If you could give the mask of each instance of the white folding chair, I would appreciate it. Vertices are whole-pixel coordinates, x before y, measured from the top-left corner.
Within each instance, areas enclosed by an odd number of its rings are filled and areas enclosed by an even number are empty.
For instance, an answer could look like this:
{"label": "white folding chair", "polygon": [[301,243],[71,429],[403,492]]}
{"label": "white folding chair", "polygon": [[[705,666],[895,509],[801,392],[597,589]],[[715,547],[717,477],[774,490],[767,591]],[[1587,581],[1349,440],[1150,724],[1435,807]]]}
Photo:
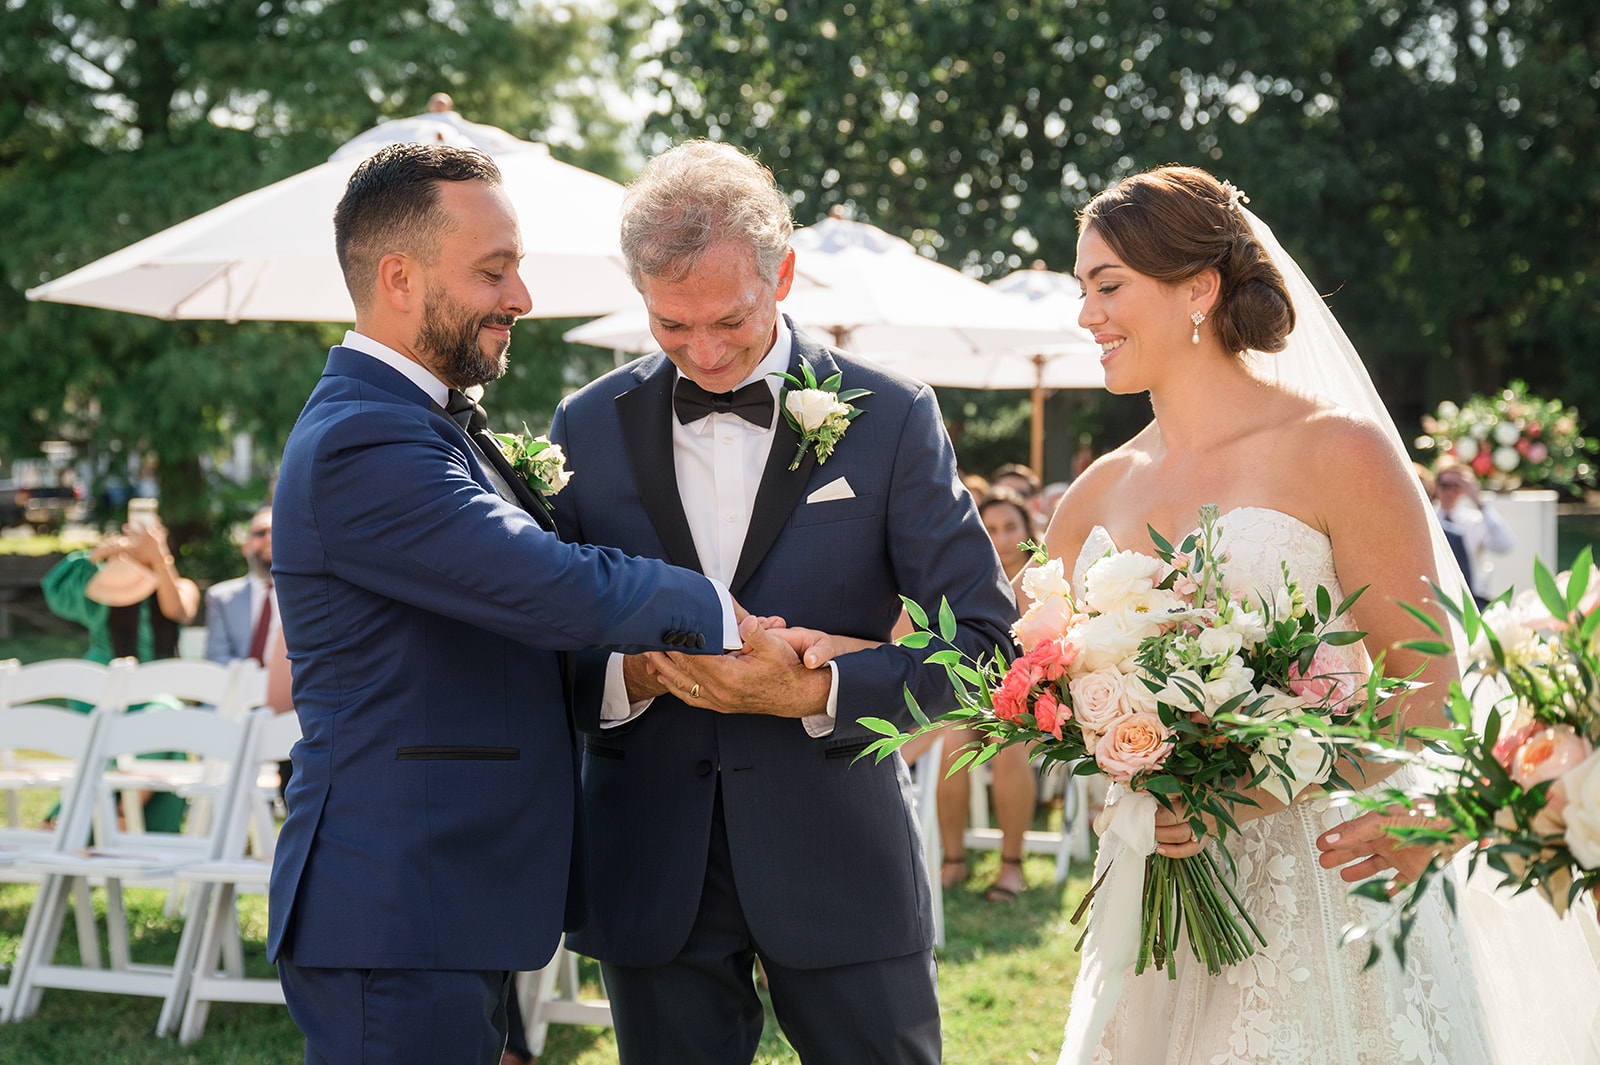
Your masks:
{"label": "white folding chair", "polygon": [[[74,823],[75,812],[88,790],[82,786],[82,770],[91,754],[96,731],[112,710],[99,710],[88,715],[54,705],[0,705],[0,751],[25,750],[53,755],[72,769],[71,777],[53,780],[61,800],[53,826],[31,829],[18,826],[0,829],[0,882],[39,882],[40,876],[20,869],[24,861],[63,850],[67,836],[66,826]],[[84,955],[99,963],[87,885],[82,885],[77,895],[78,931],[80,938],[88,937]],[[20,982],[16,976],[35,923],[25,920],[23,941],[10,982],[0,987],[0,1020],[4,1019]]]}
{"label": "white folding chair", "polygon": [[179,870],[178,881],[213,888],[205,912],[185,925],[176,963],[191,969],[185,1000],[170,995],[158,1023],[157,1034],[169,1034],[182,1004],[179,1042],[189,1044],[202,1035],[212,1001],[283,1004],[284,998],[278,978],[246,978],[244,971],[236,902],[239,892],[264,892],[270,880],[272,850],[245,852],[256,844],[253,829],[261,801],[257,770],[267,764],[285,760],[302,733],[295,713],[276,714],[260,708],[251,715],[258,719],[253,731],[251,747],[230,804],[231,820],[217,858]]}
{"label": "white folding chair", "polygon": [[583,999],[579,997],[578,957],[566,948],[563,938],[550,962],[542,970],[519,973],[516,988],[525,1025],[525,1036],[529,1049],[536,1055],[543,1053],[550,1024],[569,1024],[593,1026],[611,1026],[613,1022],[609,1001],[605,999]]}
{"label": "white folding chair", "polygon": [[[73,700],[91,707],[121,705],[118,688],[135,662],[131,659],[119,660],[109,666],[81,659],[54,659],[23,665],[13,658],[0,663],[0,706],[16,706]],[[34,789],[58,789],[62,783],[76,777],[76,765],[59,758],[42,759],[22,752],[27,749],[17,746],[7,746],[0,750],[0,792],[4,793],[5,828],[21,828],[18,792]]]}
{"label": "white folding chair", "polygon": [[[63,849],[15,863],[19,870],[41,876],[40,892],[29,914],[12,979],[14,988],[6,1015],[9,1020],[34,1014],[44,987],[163,997],[174,996],[173,967],[132,962],[122,892],[124,884],[166,884],[184,866],[216,856],[223,841],[221,827],[230,824],[225,801],[219,808],[210,832],[202,836],[155,832],[130,834],[118,827],[114,786],[105,765],[116,757],[158,751],[184,751],[207,762],[215,760],[241,773],[250,733],[249,724],[204,710],[173,709],[108,714],[95,731],[78,803],[64,826]],[[77,884],[104,879],[110,967],[103,969],[85,955],[84,965],[57,964],[54,960],[65,914]],[[180,971],[178,996],[186,989],[186,974]],[[88,848],[91,814],[96,845]],[[94,941],[93,929],[86,938],[80,931],[80,943]],[[79,896],[73,908],[87,910]],[[227,786],[224,796],[237,790]]]}
{"label": "white folding chair", "polygon": [[936,734],[933,740],[910,764],[925,870],[929,883],[935,932],[935,946],[941,948],[945,943],[945,930],[941,873],[943,853],[938,816],[937,795],[941,778],[945,737]]}
{"label": "white folding chair", "polygon": [[[1088,853],[1087,827],[1080,812],[1086,808],[1084,797],[1084,778],[1068,776],[1065,781],[1063,829],[1059,831],[1029,829],[1024,832],[1022,846],[1023,853],[1046,853],[1054,855],[1056,884],[1064,882],[1071,858],[1086,858]],[[989,826],[989,787],[992,776],[991,767],[986,764],[971,769],[969,824],[962,841],[968,849],[1001,849],[1004,841],[1001,829]],[[1046,768],[1038,773],[1042,799],[1047,798],[1054,771]]]}

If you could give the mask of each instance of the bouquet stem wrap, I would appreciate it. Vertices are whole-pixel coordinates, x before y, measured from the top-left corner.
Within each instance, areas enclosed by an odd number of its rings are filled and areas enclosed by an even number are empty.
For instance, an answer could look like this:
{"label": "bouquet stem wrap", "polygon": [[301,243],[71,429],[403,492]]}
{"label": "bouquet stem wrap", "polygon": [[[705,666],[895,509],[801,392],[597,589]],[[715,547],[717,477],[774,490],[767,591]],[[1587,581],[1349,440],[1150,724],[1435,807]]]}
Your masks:
{"label": "bouquet stem wrap", "polygon": [[1153,795],[1139,791],[1129,791],[1118,782],[1110,788],[1107,799],[1112,815],[1105,834],[1117,837],[1124,845],[1111,863],[1096,893],[1088,920],[1087,944],[1074,990],[1058,1065],[1089,1065],[1119,999],[1127,972],[1137,959],[1140,944],[1146,859],[1155,849],[1155,816],[1159,805]]}

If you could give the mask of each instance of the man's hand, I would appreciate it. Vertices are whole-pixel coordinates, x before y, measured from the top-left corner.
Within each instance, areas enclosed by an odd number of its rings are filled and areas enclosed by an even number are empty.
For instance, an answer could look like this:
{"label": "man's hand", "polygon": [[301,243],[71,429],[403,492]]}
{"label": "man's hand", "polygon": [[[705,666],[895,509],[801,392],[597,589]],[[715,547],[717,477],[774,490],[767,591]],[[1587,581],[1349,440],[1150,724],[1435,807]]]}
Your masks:
{"label": "man's hand", "polygon": [[881,642],[834,635],[808,628],[786,628],[779,626],[774,633],[791,647],[808,669],[819,669],[830,661],[843,655],[880,646]]}
{"label": "man's hand", "polygon": [[1322,834],[1316,842],[1320,850],[1319,863],[1326,870],[1345,865],[1338,875],[1347,882],[1360,881],[1389,869],[1395,870],[1393,879],[1402,884],[1411,883],[1426,869],[1435,852],[1433,848],[1423,844],[1401,845],[1397,838],[1384,829],[1388,826],[1409,825],[1448,828],[1448,822],[1426,820],[1421,813],[1404,806],[1391,806],[1381,811],[1371,811]]}
{"label": "man's hand", "polygon": [[686,704],[726,713],[756,713],[797,719],[825,712],[832,681],[831,670],[808,670],[790,644],[780,637],[783,630],[764,627],[761,619],[749,617],[739,626],[744,645],[739,653],[718,656],[652,652],[646,656],[653,671],[669,691]]}
{"label": "man's hand", "polygon": [[661,680],[650,667],[645,655],[636,654],[623,656],[623,677],[627,700],[632,703],[668,694],[668,690]]}

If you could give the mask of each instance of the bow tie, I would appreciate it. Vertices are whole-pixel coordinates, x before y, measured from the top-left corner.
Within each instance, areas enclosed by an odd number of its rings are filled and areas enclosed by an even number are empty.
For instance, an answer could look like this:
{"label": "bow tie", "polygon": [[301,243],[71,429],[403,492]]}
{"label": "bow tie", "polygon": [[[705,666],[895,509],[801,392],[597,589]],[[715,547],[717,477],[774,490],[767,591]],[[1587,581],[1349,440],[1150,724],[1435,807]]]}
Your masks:
{"label": "bow tie", "polygon": [[445,411],[469,436],[487,427],[487,417],[482,407],[460,390],[449,389]]}
{"label": "bow tie", "polygon": [[763,381],[757,381],[729,393],[710,393],[687,378],[680,376],[674,391],[674,407],[679,423],[688,424],[714,413],[733,413],[750,423],[764,429],[770,428],[773,422],[774,404],[770,387]]}

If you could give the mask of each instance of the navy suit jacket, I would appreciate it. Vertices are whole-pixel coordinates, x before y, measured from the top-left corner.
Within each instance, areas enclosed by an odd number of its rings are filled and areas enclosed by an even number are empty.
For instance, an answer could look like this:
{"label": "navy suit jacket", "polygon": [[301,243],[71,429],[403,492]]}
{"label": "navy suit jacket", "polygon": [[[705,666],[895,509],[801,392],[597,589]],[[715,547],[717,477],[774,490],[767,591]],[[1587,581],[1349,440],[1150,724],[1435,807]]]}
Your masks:
{"label": "navy suit jacket", "polygon": [[[661,696],[633,722],[603,731],[597,725],[605,655],[579,654],[575,711],[586,734],[582,784],[587,837],[589,924],[569,941],[585,954],[629,967],[664,964],[686,943],[699,901],[718,777],[739,896],[753,937],[776,963],[793,968],[819,968],[901,956],[932,946],[931,911],[906,770],[900,758],[852,760],[876,735],[857,722],[868,715],[910,724],[905,688],[933,715],[955,706],[942,669],[924,665],[925,652],[889,645],[839,659],[838,717],[832,735],[813,740],[798,720],[759,715],[719,715]],[[1009,646],[1015,603],[971,498],[961,483],[932,389],[795,335],[795,351],[807,357],[820,380],[842,370],[844,387],[873,391],[825,465],[809,450],[797,471],[788,471],[800,438],[781,416],[731,588],[742,605],[757,615],[782,615],[790,624],[886,642],[901,611],[901,593],[934,611],[947,597],[959,623],[958,646],[971,655]],[[562,535],[698,568],[699,561],[676,486],[671,429],[674,366],[659,352],[603,377],[562,402],[551,430],[575,476],[554,503]],[[809,494],[843,476],[855,497],[807,504]]]}
{"label": "navy suit jacket", "polygon": [[336,346],[286,446],[274,503],[274,573],[302,729],[271,881],[269,955],[313,967],[529,970],[545,965],[559,940],[574,848],[575,756],[559,653],[593,645],[634,652],[679,647],[682,633],[703,635],[710,650],[720,650],[722,612],[712,584],[698,575],[614,551],[565,543],[496,493],[458,425],[401,374],[365,354]]}

